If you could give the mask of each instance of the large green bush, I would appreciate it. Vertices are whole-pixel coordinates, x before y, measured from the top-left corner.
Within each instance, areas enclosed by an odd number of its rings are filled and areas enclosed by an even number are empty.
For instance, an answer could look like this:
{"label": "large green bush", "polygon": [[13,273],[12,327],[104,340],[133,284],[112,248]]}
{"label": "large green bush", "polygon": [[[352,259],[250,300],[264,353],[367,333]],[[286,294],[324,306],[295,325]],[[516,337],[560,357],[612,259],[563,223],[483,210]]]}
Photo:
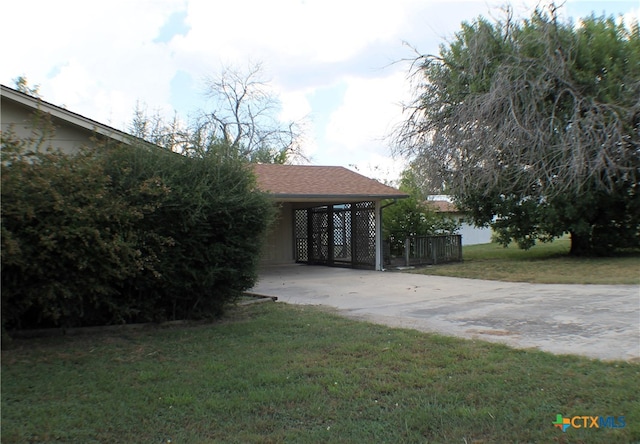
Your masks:
{"label": "large green bush", "polygon": [[25,155],[23,142],[3,133],[2,144],[2,320],[4,328],[92,325],[212,316],[219,313],[225,304],[253,285],[264,233],[272,215],[271,205],[265,196],[255,190],[254,179],[242,162],[214,157],[191,158],[144,146],[102,147],[70,155],[47,151]]}
{"label": "large green bush", "polygon": [[[159,257],[158,273],[148,273],[140,279],[135,287],[136,291],[153,292],[163,310],[161,317],[169,319],[198,317],[221,312],[225,303],[239,295],[254,284],[265,233],[273,215],[273,207],[265,195],[257,191],[254,178],[249,171],[246,163],[237,159],[210,154],[199,158],[184,157],[171,152],[140,148],[116,151],[109,158],[110,174],[114,181],[114,188],[125,194],[134,184],[155,181],[169,191],[162,197],[159,207],[144,218],[144,231],[155,233],[156,239],[170,239],[171,243]],[[137,194],[131,198],[140,198]]]}

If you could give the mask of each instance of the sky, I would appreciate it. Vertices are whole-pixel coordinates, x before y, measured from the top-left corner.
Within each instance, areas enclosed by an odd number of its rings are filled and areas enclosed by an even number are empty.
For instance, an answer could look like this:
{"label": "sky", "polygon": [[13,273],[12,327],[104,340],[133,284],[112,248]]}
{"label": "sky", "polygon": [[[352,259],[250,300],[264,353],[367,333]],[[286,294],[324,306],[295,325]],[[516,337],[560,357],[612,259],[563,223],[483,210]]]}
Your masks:
{"label": "sky", "polygon": [[[213,107],[206,95],[206,80],[216,76],[225,66],[243,70],[254,63],[262,63],[264,76],[281,103],[280,118],[284,121],[305,121],[304,152],[312,165],[341,165],[382,181],[396,180],[406,162],[392,155],[388,135],[403,118],[402,103],[411,99],[411,86],[407,76],[411,59],[420,54],[437,54],[441,44],[447,44],[465,21],[470,22],[479,16],[498,17],[505,0],[232,0],[112,0],[108,1],[38,0],[4,2],[0,8],[2,47],[0,83],[12,87],[17,76],[25,76],[31,86],[38,85],[42,99],[126,132],[129,127],[137,104],[152,114],[158,113],[170,120],[176,115],[186,121]],[[640,20],[640,0],[565,0],[560,11],[561,18],[575,21],[592,14]],[[512,6],[519,17],[529,17],[539,0],[512,0]]]}

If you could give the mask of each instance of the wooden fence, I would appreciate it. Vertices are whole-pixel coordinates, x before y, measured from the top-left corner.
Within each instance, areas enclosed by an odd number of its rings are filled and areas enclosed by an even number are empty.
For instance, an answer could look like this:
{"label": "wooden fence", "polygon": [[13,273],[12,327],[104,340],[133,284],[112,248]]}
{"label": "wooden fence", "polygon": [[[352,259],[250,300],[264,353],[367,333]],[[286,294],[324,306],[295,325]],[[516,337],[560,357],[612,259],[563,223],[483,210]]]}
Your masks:
{"label": "wooden fence", "polygon": [[398,267],[404,266],[433,265],[450,262],[458,262],[462,261],[462,250],[461,235],[438,235],[436,236],[415,237],[406,239],[404,243],[404,251],[391,255],[390,241],[385,241],[384,248],[384,262],[385,266]]}

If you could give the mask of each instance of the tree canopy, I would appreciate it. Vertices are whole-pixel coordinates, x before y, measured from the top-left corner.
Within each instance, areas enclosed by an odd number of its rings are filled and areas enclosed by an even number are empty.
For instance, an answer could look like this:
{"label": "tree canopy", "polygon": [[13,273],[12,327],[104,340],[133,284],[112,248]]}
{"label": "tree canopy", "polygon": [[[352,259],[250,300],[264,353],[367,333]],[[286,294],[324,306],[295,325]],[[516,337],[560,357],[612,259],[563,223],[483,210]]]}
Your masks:
{"label": "tree canopy", "polygon": [[606,253],[620,247],[638,246],[640,242],[640,36],[638,22],[627,24],[613,18],[590,16],[576,23],[561,22],[555,5],[536,10],[529,19],[517,21],[507,9],[504,19],[492,21],[482,18],[464,24],[450,43],[441,46],[439,55],[419,55],[413,60],[412,71],[416,93],[414,101],[406,106],[407,118],[394,134],[395,149],[425,170],[433,182],[444,184],[455,195],[460,206],[467,209],[479,225],[493,224],[501,242],[506,244],[513,240],[526,249],[538,240],[548,240],[571,233],[573,254]]}

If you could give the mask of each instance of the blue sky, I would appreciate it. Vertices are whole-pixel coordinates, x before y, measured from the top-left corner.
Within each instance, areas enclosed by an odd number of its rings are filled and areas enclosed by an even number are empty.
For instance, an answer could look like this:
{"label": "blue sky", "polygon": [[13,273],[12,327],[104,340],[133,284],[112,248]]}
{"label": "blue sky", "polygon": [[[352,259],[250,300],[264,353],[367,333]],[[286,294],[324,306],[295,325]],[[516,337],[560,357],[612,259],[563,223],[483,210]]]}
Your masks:
{"label": "blue sky", "polygon": [[[402,117],[400,103],[410,97],[406,60],[414,55],[405,41],[423,53],[437,53],[438,47],[460,29],[460,23],[480,16],[497,16],[504,1],[420,0],[194,0],[112,0],[107,2],[24,0],[2,4],[3,61],[0,65],[0,82],[11,87],[16,76],[25,75],[31,84],[39,84],[43,99],[126,131],[137,102],[170,118],[176,114],[186,120],[211,106],[205,98],[205,79],[218,73],[222,66],[246,66],[251,62],[262,62],[271,86],[282,102],[282,119],[306,121],[305,150],[312,164],[343,165],[379,179],[394,179],[404,163],[392,157],[385,137]],[[574,20],[592,14],[639,19],[640,1],[589,1],[565,0],[560,15]],[[528,16],[539,0],[512,1],[517,14]]]}

